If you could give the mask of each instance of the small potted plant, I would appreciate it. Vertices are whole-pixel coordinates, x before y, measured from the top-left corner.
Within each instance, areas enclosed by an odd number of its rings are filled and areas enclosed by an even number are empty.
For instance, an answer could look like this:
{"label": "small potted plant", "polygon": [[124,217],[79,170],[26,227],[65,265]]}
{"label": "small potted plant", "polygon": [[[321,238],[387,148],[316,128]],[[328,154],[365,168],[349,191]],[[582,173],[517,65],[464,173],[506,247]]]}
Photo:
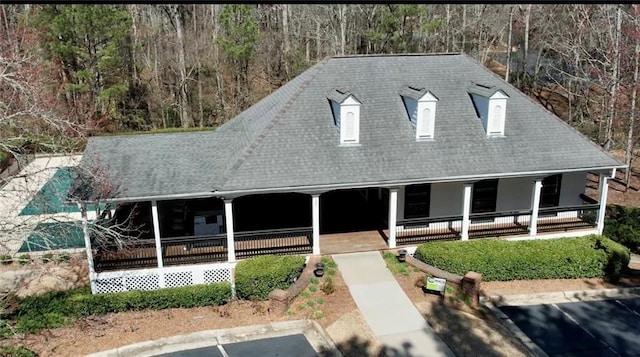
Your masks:
{"label": "small potted plant", "polygon": [[407,250],[403,249],[399,249],[401,250],[398,250],[398,261],[401,262],[405,262],[406,260]]}
{"label": "small potted plant", "polygon": [[324,274],[325,264],[321,262],[320,263],[316,263],[315,266],[314,275],[317,277],[322,277]]}

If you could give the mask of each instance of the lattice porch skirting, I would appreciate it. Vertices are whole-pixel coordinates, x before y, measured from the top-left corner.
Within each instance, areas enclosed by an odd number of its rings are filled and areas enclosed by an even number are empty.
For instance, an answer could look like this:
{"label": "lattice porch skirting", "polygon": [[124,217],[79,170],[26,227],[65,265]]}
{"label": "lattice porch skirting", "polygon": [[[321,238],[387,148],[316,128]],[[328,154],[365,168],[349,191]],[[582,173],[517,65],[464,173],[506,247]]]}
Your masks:
{"label": "lattice porch skirting", "polygon": [[219,282],[228,282],[233,283],[233,270],[236,264],[226,262],[222,263],[176,266],[158,268],[129,270],[123,271],[113,271],[91,274],[91,283],[93,294],[120,292],[138,290],[154,290],[166,287],[178,287],[199,284],[207,284]]}

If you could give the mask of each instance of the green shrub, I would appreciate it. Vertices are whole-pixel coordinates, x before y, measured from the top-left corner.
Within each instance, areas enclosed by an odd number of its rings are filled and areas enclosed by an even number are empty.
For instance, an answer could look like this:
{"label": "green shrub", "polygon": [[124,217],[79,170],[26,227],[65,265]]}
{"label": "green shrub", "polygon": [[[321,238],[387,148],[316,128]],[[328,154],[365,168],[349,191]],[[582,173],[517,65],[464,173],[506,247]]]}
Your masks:
{"label": "green shrub", "polygon": [[61,254],[56,255],[54,259],[57,263],[61,262],[70,260],[70,256],[69,255],[64,253],[59,253]]}
{"label": "green shrub", "polygon": [[54,255],[51,253],[46,253],[41,256],[41,260],[43,263],[52,262],[54,259]]}
{"label": "green shrub", "polygon": [[632,207],[626,207],[617,205],[607,206],[607,215],[605,219],[605,225],[603,234],[607,237],[627,247],[632,251],[636,253],[640,253],[640,208]]}
{"label": "green shrub", "polygon": [[426,263],[462,276],[469,271],[481,272],[484,281],[501,280],[571,278],[585,278],[609,276],[615,278],[625,264],[624,248],[608,239],[600,236],[587,236],[587,237],[516,241],[496,240],[491,239],[462,242],[433,242],[420,245],[414,256]]}
{"label": "green shrub", "polygon": [[231,298],[231,286],[227,283],[217,283],[213,284],[161,289],[152,291],[134,291],[117,293],[92,295],[88,288],[83,288],[60,292],[50,292],[21,299],[15,312],[8,317],[15,320],[15,327],[18,332],[36,332],[43,329],[63,326],[73,322],[78,316],[97,315],[134,310],[159,310],[169,308],[187,308],[201,306],[215,306],[227,303]]}
{"label": "green shrub", "polygon": [[0,357],[37,357],[37,354],[29,349],[21,346],[0,346]]}
{"label": "green shrub", "polygon": [[20,255],[18,258],[18,263],[21,265],[25,265],[29,263],[31,259],[30,255],[25,253],[25,254]]}
{"label": "green shrub", "polygon": [[596,239],[595,248],[603,250],[606,254],[606,262],[604,268],[604,276],[608,281],[617,282],[628,267],[630,256],[629,249],[624,246],[623,245],[605,237],[598,236]]}
{"label": "green shrub", "polygon": [[264,255],[242,261],[237,264],[235,274],[235,284],[237,297],[241,299],[260,300],[266,300],[270,292],[276,289],[287,289],[298,277],[303,270],[305,258],[301,256],[286,256]]}
{"label": "green shrub", "polygon": [[12,263],[12,259],[11,255],[5,254],[1,254],[0,257],[0,264],[2,264],[7,265]]}

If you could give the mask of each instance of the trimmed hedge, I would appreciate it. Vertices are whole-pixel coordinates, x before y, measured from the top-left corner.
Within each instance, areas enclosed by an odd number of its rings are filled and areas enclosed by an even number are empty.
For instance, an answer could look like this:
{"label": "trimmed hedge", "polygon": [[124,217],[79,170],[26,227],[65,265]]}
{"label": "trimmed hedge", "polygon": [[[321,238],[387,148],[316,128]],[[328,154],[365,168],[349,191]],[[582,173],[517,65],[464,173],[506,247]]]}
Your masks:
{"label": "trimmed hedge", "polygon": [[203,306],[215,306],[224,304],[231,300],[232,293],[230,284],[226,283],[213,284],[161,289],[152,291],[135,291],[116,293],[92,295],[88,287],[61,292],[50,292],[21,299],[15,312],[8,317],[15,321],[15,327],[18,332],[35,332],[42,329],[59,327],[72,323],[77,317],[135,310],[158,310],[170,308],[187,308]]}
{"label": "trimmed hedge", "polygon": [[607,214],[605,218],[604,235],[609,238],[627,247],[632,251],[636,253],[640,253],[640,208],[632,207],[627,207],[616,205],[611,205],[607,207]]}
{"label": "trimmed hedge", "polygon": [[534,240],[512,241],[489,239],[473,241],[435,242],[419,245],[414,257],[426,263],[462,276],[469,271],[475,271],[483,274],[483,280],[488,281],[497,280],[501,281],[527,279],[579,278],[605,277],[615,282],[627,266],[629,261],[629,252],[625,247],[604,237],[592,235],[587,237]]}
{"label": "trimmed hedge", "polygon": [[301,256],[286,256],[265,255],[241,261],[236,265],[235,276],[236,296],[241,299],[258,300],[266,300],[270,292],[276,289],[287,289],[300,275],[304,267],[305,258]]}

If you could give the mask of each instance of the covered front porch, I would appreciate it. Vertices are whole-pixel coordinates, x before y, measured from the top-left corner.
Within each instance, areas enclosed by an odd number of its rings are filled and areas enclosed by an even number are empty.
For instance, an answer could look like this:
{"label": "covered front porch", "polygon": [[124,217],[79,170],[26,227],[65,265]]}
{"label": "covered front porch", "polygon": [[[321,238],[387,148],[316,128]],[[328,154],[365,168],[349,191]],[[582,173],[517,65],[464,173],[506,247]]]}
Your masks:
{"label": "covered front porch", "polygon": [[[187,199],[123,203],[101,224],[134,226],[139,236],[124,242],[101,241],[88,227],[85,204],[80,204],[84,219],[85,235],[93,281],[121,272],[131,272],[137,269],[155,269],[156,273],[182,267],[225,263],[233,265],[237,260],[265,254],[331,254],[385,249],[419,244],[435,240],[464,240],[491,237],[530,238],[589,234],[602,232],[609,174],[601,173],[595,175],[599,189],[598,201],[584,195],[588,172],[579,172],[537,177],[517,177],[465,182],[446,182],[386,187],[375,187],[306,193],[279,193],[248,195],[231,198],[207,197]],[[166,286],[166,279],[157,279],[159,287]],[[194,281],[192,277],[185,280],[187,284]]]}

